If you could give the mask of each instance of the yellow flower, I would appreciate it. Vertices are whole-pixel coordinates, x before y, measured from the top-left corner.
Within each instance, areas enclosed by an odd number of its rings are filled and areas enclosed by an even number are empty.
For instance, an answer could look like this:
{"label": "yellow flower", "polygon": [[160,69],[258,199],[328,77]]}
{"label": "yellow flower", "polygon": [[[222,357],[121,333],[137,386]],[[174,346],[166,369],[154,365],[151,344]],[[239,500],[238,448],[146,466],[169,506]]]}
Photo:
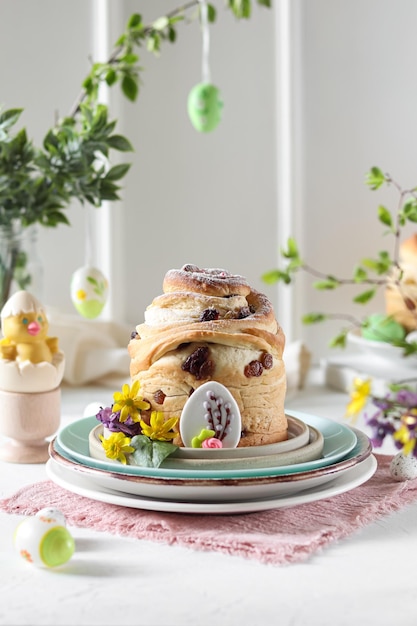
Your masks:
{"label": "yellow flower", "polygon": [[[397,441],[399,441],[403,446],[402,452],[406,455],[410,454],[414,449],[416,445],[415,430],[416,423],[416,419],[415,410],[411,410],[410,414],[406,414],[401,417],[401,420],[403,423],[397,431],[393,434],[393,438]],[[410,426],[414,427],[411,431]]]}
{"label": "yellow flower", "polygon": [[131,440],[130,438],[126,436],[121,432],[112,433],[106,440],[102,435],[100,438],[107,458],[114,460],[117,460],[124,464],[127,464],[126,455],[127,454],[134,452],[135,448],[129,445]]}
{"label": "yellow flower", "polygon": [[76,298],[79,300],[85,300],[87,296],[86,292],[82,289],[78,289],[76,293]]}
{"label": "yellow flower", "polygon": [[140,387],[140,383],[137,379],[130,388],[128,384],[124,384],[122,388],[122,392],[115,392],[113,395],[114,403],[112,409],[114,413],[120,411],[120,422],[124,422],[128,419],[129,415],[133,422],[138,422],[140,419],[140,411],[149,408],[150,404],[142,399],[138,394]]}
{"label": "yellow flower", "polygon": [[152,411],[150,421],[150,426],[141,420],[140,423],[142,429],[142,433],[153,440],[166,441],[174,439],[179,433],[172,431],[173,427],[177,424],[179,418],[174,417],[164,421],[164,415],[162,412]]}
{"label": "yellow flower", "polygon": [[371,390],[371,379],[363,380],[356,377],[353,382],[354,388],[350,395],[350,399],[351,398],[346,410],[346,416],[354,416],[358,415],[365,405],[370,394]]}

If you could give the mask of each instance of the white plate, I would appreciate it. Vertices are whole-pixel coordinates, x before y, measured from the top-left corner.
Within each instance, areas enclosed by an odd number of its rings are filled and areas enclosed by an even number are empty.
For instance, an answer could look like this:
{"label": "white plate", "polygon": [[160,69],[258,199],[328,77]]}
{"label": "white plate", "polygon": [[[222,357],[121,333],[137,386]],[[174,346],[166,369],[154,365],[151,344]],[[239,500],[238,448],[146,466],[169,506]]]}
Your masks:
{"label": "white plate", "polygon": [[114,505],[153,511],[177,513],[202,514],[233,514],[255,512],[280,508],[285,508],[329,498],[356,488],[371,478],[377,469],[377,462],[374,456],[370,455],[367,459],[338,475],[329,483],[306,490],[301,493],[240,501],[198,502],[178,502],[160,499],[152,499],[124,494],[100,487],[86,478],[59,465],[51,459],[46,463],[46,471],[49,478],[55,483],[73,493],[98,501]]}
{"label": "white plate", "polygon": [[357,442],[357,438],[354,429],[331,420],[299,412],[292,411],[289,415],[301,420],[321,432],[324,438],[322,458],[311,461],[276,467],[256,468],[236,468],[224,470],[205,470],[169,468],[162,467],[156,468],[145,468],[95,459],[90,456],[88,443],[89,433],[97,424],[97,420],[93,417],[78,420],[63,428],[58,434],[56,438],[59,453],[70,460],[76,460],[81,464],[88,467],[106,470],[116,473],[157,478],[163,477],[172,478],[218,478],[221,471],[221,478],[232,478],[268,476],[280,474],[302,472],[328,465],[344,457],[353,449]]}
{"label": "white plate", "polygon": [[404,350],[389,343],[380,341],[375,341],[364,338],[360,333],[360,331],[350,331],[347,335],[347,340],[349,344],[356,347],[362,352],[379,360],[381,359],[389,362],[391,368],[400,367],[404,368],[417,369],[417,354],[412,354],[408,356],[404,356]]}
{"label": "white plate", "polygon": [[368,438],[364,433],[357,431],[357,445],[344,460],[319,468],[302,472],[270,475],[251,475],[238,478],[229,478],[230,470],[218,471],[215,478],[163,477],[124,474],[104,469],[93,468],[67,458],[61,455],[55,441],[50,444],[50,455],[54,463],[87,479],[98,487],[143,497],[184,501],[214,501],[225,500],[229,501],[259,498],[264,498],[293,493],[321,485],[334,479],[334,477],[362,461],[371,454],[371,445]]}

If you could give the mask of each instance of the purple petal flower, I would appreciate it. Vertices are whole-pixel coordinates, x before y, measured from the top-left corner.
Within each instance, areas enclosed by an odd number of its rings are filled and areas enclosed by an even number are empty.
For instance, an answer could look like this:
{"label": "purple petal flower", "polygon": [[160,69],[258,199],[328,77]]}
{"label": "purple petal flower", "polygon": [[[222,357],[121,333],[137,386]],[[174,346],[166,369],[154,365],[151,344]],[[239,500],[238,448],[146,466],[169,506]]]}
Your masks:
{"label": "purple petal flower", "polygon": [[118,422],[117,425],[117,430],[122,432],[131,437],[141,434],[142,430],[139,422],[135,422],[129,417],[124,423]]}
{"label": "purple petal flower", "polygon": [[400,403],[409,408],[417,408],[417,393],[411,391],[406,389],[402,389],[397,392],[397,399]]}
{"label": "purple petal flower", "polygon": [[386,420],[378,413],[372,418],[366,421],[369,427],[370,425],[372,432],[370,439],[373,447],[377,448],[382,446],[384,440],[387,435],[391,435],[395,432],[395,428],[391,422]]}
{"label": "purple petal flower", "polygon": [[96,414],[96,418],[103,423],[104,426],[108,428],[111,422],[111,419],[114,414],[112,412],[112,408],[110,407],[104,407],[106,408],[101,408],[99,412]]}
{"label": "purple petal flower", "polygon": [[112,407],[104,407],[96,415],[97,419],[102,422],[103,426],[107,428],[111,432],[122,432],[128,436],[132,437],[135,435],[141,434],[142,430],[139,422],[134,422],[130,416],[126,420],[124,423],[120,422],[120,411],[114,412],[112,411]]}
{"label": "purple petal flower", "polygon": [[373,404],[378,408],[384,411],[388,410],[390,406],[390,403],[388,398],[374,398],[373,400]]}

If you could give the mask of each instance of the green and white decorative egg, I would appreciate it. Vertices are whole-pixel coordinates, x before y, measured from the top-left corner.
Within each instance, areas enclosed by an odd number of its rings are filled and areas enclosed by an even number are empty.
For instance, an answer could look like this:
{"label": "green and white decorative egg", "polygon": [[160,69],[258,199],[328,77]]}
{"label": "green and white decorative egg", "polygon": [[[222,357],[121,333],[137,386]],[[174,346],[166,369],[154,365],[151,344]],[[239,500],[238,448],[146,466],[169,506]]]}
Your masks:
{"label": "green and white decorative egg", "polygon": [[221,115],[223,107],[223,103],[218,88],[211,84],[207,83],[199,83],[191,89],[188,99],[188,112],[191,122],[196,130],[200,132],[209,132],[215,129],[221,120]]}
{"label": "green and white decorative egg", "polygon": [[73,274],[71,282],[71,299],[77,311],[84,317],[89,319],[93,319],[99,316],[105,305],[108,292],[108,281],[99,269],[92,267],[85,266],[80,268]]}
{"label": "green and white decorative egg", "polygon": [[34,517],[28,517],[19,524],[15,530],[14,535],[14,544],[17,551],[21,557],[29,563],[41,567],[48,567],[50,568],[62,565],[68,561],[74,553],[75,547],[75,543],[73,538],[66,527],[65,518],[60,511],[50,508],[46,508],[39,511]]}

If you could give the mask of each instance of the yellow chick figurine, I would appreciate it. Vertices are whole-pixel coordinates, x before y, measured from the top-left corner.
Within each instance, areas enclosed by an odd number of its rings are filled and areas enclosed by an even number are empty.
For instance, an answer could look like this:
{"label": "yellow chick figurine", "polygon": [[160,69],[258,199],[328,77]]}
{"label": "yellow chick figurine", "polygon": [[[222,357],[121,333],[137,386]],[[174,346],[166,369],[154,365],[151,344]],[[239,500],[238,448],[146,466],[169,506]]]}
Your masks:
{"label": "yellow chick figurine", "polygon": [[1,325],[4,338],[0,342],[0,354],[3,359],[14,361],[30,361],[31,363],[52,362],[54,353],[58,353],[58,338],[47,336],[49,325],[46,315],[40,302],[27,291],[19,291],[12,296],[4,306],[1,312]]}

